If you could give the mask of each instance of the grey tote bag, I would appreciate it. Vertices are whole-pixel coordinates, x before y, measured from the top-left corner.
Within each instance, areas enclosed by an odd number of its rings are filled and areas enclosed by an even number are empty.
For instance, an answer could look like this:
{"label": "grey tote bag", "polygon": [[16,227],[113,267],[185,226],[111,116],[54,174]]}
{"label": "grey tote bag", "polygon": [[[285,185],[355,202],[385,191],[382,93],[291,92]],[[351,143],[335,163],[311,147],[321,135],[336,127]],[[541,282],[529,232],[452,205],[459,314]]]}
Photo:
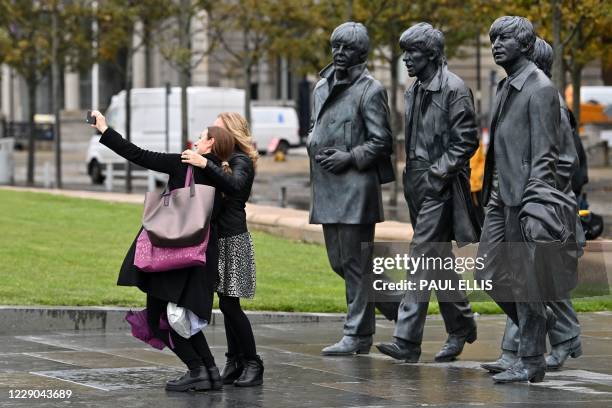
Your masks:
{"label": "grey tote bag", "polygon": [[184,187],[169,191],[168,184],[161,194],[154,192],[147,192],[145,196],[144,210],[142,224],[147,233],[152,244],[158,247],[184,247],[196,245],[203,241],[211,218],[214,203],[215,187],[194,183],[193,168],[189,164]]}

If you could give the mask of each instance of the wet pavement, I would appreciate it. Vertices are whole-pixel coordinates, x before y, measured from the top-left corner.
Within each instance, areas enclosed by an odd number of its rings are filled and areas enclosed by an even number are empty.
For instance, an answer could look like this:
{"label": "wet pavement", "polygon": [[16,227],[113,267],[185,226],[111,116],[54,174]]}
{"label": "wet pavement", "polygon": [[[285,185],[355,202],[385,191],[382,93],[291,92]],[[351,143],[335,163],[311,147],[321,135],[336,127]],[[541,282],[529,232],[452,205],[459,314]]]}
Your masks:
{"label": "wet pavement", "polygon": [[[178,359],[168,350],[161,352],[144,345],[125,332],[80,331],[41,333],[1,333],[0,338],[0,407],[61,407],[65,406],[114,407],[396,407],[410,406],[449,407],[598,407],[612,407],[612,312],[580,314],[583,331],[584,356],[567,362],[563,371],[548,373],[543,383],[494,385],[488,373],[479,368],[479,363],[497,358],[505,319],[501,316],[479,316],[478,341],[466,347],[459,361],[442,364],[432,362],[445,337],[443,323],[438,316],[428,318],[421,362],[417,364],[398,363],[374,350],[371,354],[351,357],[323,357],[318,354],[322,347],[338,339],[341,332],[341,323],[275,324],[254,325],[259,353],[265,362],[265,381],[263,386],[243,389],[226,385],[223,391],[179,393],[166,392],[163,387],[166,380],[181,375],[184,369]],[[225,338],[222,326],[209,326],[205,332],[219,366],[224,362]],[[378,320],[376,342],[391,339],[393,326],[389,322]],[[55,400],[38,395],[43,390],[57,391]],[[36,398],[16,398],[18,390],[26,390],[25,394]],[[59,398],[60,391],[71,392],[70,398]]]}

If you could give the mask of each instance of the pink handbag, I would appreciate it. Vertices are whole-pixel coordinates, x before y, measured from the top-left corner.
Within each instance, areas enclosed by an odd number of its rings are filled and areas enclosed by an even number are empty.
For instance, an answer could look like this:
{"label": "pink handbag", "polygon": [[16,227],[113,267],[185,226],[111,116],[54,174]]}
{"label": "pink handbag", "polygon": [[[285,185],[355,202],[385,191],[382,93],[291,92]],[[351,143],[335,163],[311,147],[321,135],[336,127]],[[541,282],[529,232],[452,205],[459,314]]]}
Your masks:
{"label": "pink handbag", "polygon": [[[203,230],[197,238],[195,245],[167,246],[153,245],[151,231],[147,231],[145,224],[137,239],[135,248],[134,265],[144,272],[164,272],[172,270],[196,266],[202,266],[206,264],[206,252],[210,231],[210,223],[207,219]],[[169,208],[182,219],[183,228],[188,227],[191,221],[188,212],[198,212],[202,214],[207,214],[205,218],[209,218],[212,211],[212,204],[210,197],[214,200],[214,187],[198,185],[198,187],[207,187],[201,195],[207,198],[202,202],[194,200],[190,204],[182,207]],[[193,177],[192,166],[188,166],[184,190],[190,187],[193,196],[195,185]],[[158,219],[162,219],[169,226],[172,222],[172,217],[164,218],[160,213]],[[170,199],[165,189],[160,199],[165,200]],[[201,219],[194,217],[196,223],[202,223]],[[187,191],[186,200],[189,201],[189,191]],[[180,214],[181,209],[188,214]],[[200,208],[196,208],[195,204],[200,204]],[[163,232],[163,223],[157,226],[162,228]],[[175,190],[169,194],[175,194]],[[146,201],[145,203],[145,214],[146,212]],[[166,227],[173,230],[173,227]],[[148,195],[153,196],[153,192]]]}
{"label": "pink handbag", "polygon": [[135,251],[134,265],[144,272],[165,272],[171,270],[197,266],[202,266],[206,264],[206,251],[209,239],[210,229],[211,228],[207,227],[204,240],[199,244],[193,246],[177,248],[173,247],[157,247],[152,244],[146,231],[143,228],[137,239]]}

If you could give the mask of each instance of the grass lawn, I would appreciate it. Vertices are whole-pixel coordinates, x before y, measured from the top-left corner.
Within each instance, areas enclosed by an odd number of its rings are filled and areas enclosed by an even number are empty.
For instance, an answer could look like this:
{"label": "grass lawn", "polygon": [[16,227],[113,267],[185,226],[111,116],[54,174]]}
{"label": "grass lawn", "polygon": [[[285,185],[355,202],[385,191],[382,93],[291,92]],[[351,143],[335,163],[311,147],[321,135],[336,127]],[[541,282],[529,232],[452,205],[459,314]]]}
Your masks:
{"label": "grass lawn", "polygon": [[[0,190],[0,304],[19,305],[95,305],[144,306],[144,295],[137,288],[116,287],[118,271],[124,256],[139,228],[142,209],[141,205],[110,203],[42,194]],[[324,246],[290,241],[260,232],[252,232],[255,244],[257,267],[257,289],[255,299],[242,302],[246,309],[259,310],[325,312],[345,312],[343,281],[330,270]],[[612,297],[606,297],[591,301],[575,301],[578,310],[588,311],[612,309]],[[474,309],[481,313],[498,313],[499,309],[491,302],[474,303]],[[437,312],[437,304],[432,302],[429,312]]]}

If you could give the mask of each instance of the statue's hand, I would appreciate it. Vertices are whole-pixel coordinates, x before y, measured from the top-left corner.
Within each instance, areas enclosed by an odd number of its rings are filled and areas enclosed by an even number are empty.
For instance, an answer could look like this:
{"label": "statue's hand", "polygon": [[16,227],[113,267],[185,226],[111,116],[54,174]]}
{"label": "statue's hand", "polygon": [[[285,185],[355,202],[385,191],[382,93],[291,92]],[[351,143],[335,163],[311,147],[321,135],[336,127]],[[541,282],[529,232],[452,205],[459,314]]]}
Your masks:
{"label": "statue's hand", "polygon": [[343,171],[350,166],[352,161],[352,157],[350,153],[341,151],[336,149],[329,149],[324,152],[329,156],[320,162],[321,165],[325,170],[335,174],[339,173]]}

